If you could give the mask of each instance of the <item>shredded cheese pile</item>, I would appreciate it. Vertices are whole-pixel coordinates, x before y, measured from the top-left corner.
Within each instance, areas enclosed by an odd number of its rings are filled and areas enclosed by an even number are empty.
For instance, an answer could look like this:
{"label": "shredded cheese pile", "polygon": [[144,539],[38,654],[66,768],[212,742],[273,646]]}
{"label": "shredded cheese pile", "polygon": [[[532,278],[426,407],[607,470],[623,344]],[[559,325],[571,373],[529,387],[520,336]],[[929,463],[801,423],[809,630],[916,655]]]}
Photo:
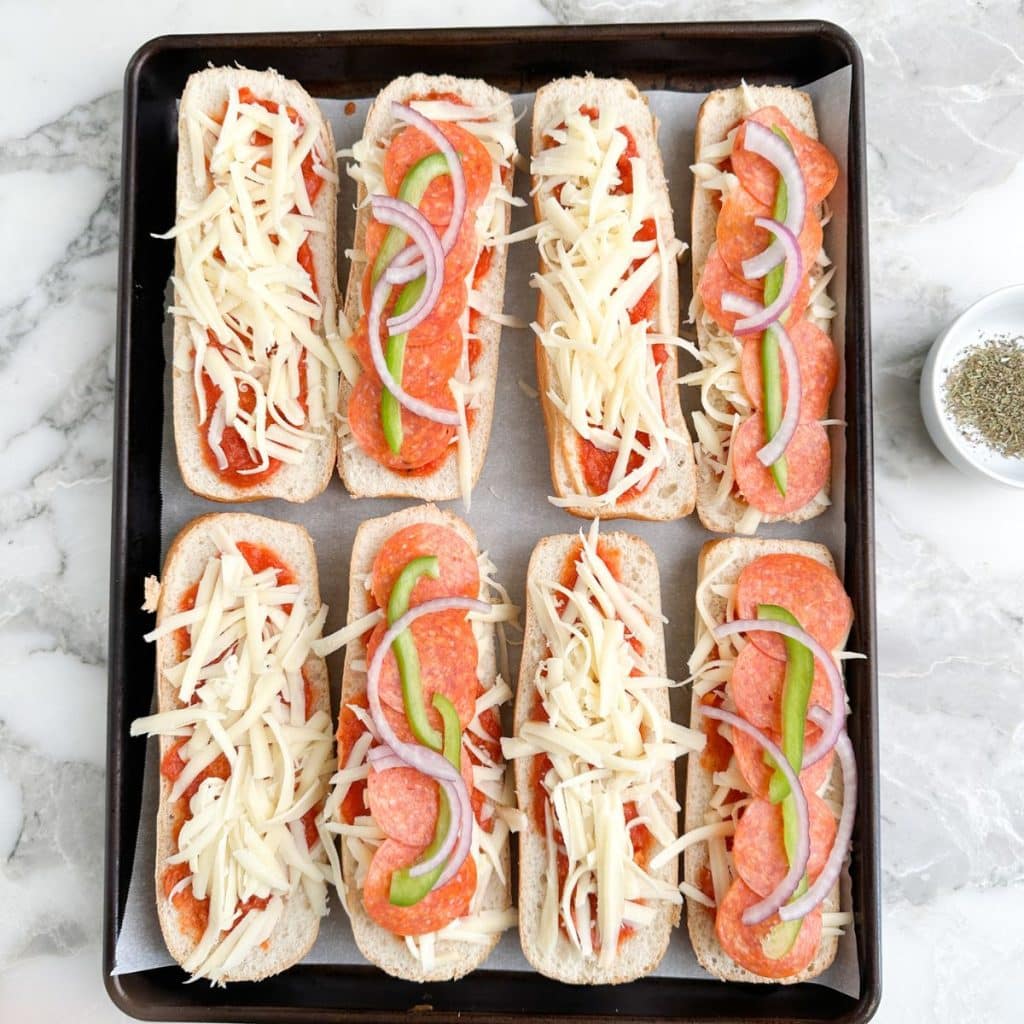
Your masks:
{"label": "shredded cheese pile", "polygon": [[[228,779],[206,777],[189,801],[190,816],[180,830],[177,850],[166,863],[187,863],[189,872],[178,887],[190,886],[197,900],[209,899],[208,927],[183,966],[194,976],[220,982],[272,933],[285,910],[284,900],[303,892],[315,915],[327,912],[327,882],[336,880],[336,853],[319,814],[316,821],[319,840],[309,849],[302,818],[324,800],[333,767],[333,729],[329,713],[319,709],[307,719],[302,668],[325,621],[327,606],[315,606],[299,585],[278,586],[275,568],[253,573],[232,539],[219,525],[213,532],[219,555],[210,558],[201,577],[193,609],[165,616],[159,627],[145,637],[149,642],[186,628],[190,644],[185,658],[164,673],[164,681],[174,687],[181,707],[138,719],[131,725],[131,735],[187,737],[178,754],[185,763],[168,796],[173,805],[220,754],[231,765]],[[238,922],[239,904],[254,897],[270,899],[265,909],[251,910]]]}
{"label": "shredded cheese pile", "polygon": [[[713,501],[713,508],[723,510],[736,501],[732,493],[735,477],[732,460],[732,442],[738,428],[754,411],[742,383],[740,365],[743,342],[720,327],[705,309],[699,294],[695,289],[689,309],[689,321],[699,323],[706,340],[701,348],[684,341],[683,346],[700,364],[700,369],[682,377],[682,383],[700,388],[702,408],[693,413],[698,462],[711,468],[718,482]],[[731,156],[737,128],[730,131],[724,140],[706,145],[691,168],[697,188],[720,194],[723,201],[739,187],[739,178],[719,165]],[[811,292],[805,317],[820,325],[836,317],[836,306],[826,290],[836,271],[823,247],[810,271]],[[775,521],[778,516],[766,516],[752,506],[745,505],[733,532],[752,536],[763,521]],[[744,115],[753,113],[757,107],[748,89],[744,86]],[[826,203],[822,223],[826,225],[830,218]]]}
{"label": "shredded cheese pile", "polygon": [[[570,592],[556,580],[531,579],[530,598],[548,650],[532,680],[548,720],[523,722],[516,738],[502,741],[506,758],[547,756],[552,766],[544,777],[547,863],[538,947],[548,955],[556,948],[560,924],[579,953],[608,967],[617,955],[619,930],[625,924],[641,927],[655,919],[658,903],[682,903],[677,886],[657,876],[658,853],[645,868],[635,861],[631,830],[646,826],[657,852],[676,840],[679,805],[674,796],[673,761],[703,746],[703,735],[674,722],[657,708],[648,691],[672,685],[671,680],[651,674],[657,636],[653,609],[626,585],[616,580],[598,552],[598,524],[596,519],[584,541],[577,564],[578,580]],[[559,891],[558,854],[568,858],[567,875]],[[626,821],[626,804],[634,803],[638,816]],[[595,951],[591,924],[596,924],[601,949]],[[591,921],[591,895],[596,896],[596,922]],[[632,636],[643,646],[640,653],[629,643]],[[564,611],[557,610],[560,596],[566,600]]]}
{"label": "shredded cheese pile", "polygon": [[[409,106],[436,123],[453,123],[472,134],[484,145],[492,159],[492,178],[489,190],[476,212],[475,228],[479,246],[478,254],[489,248],[500,250],[515,238],[505,233],[506,207],[523,205],[523,200],[514,197],[504,181],[518,154],[511,99],[492,104],[469,106],[445,100],[414,100]],[[470,510],[473,472],[468,410],[480,408],[482,396],[490,385],[485,375],[473,378],[469,361],[469,341],[480,339],[469,331],[470,312],[475,311],[491,321],[508,326],[523,326],[517,319],[504,314],[500,308],[488,308],[483,295],[473,289],[476,264],[476,260],[465,278],[469,301],[458,321],[464,340],[462,356],[454,377],[449,382],[459,417],[453,442],[457,447],[457,467],[460,491],[466,510]],[[365,188],[364,208],[374,195],[387,195],[383,166],[391,136],[372,142],[364,137],[355,143],[349,154],[355,162],[347,167],[347,173]],[[354,273],[362,277],[367,260],[363,250],[349,250],[346,254],[352,261]],[[343,364],[349,384],[354,384],[360,372],[357,361],[350,359]],[[355,442],[350,437],[342,442],[346,451],[354,451]],[[359,314],[364,314],[361,289],[358,298]]]}
{"label": "shredded cheese pile", "polygon": [[[466,953],[458,945],[488,945],[496,935],[516,925],[517,919],[515,908],[485,908],[491,881],[495,876],[504,886],[508,882],[505,865],[511,832],[520,830],[521,816],[516,808],[513,781],[504,764],[493,760],[487,752],[487,742],[491,737],[481,719],[492,708],[496,714],[514,695],[501,673],[491,682],[479,669],[492,646],[496,627],[504,648],[504,626],[516,623],[520,609],[509,600],[506,590],[493,580],[494,566],[485,552],[478,555],[482,598],[493,605],[488,615],[469,614],[478,649],[478,676],[484,689],[476,701],[473,718],[462,734],[463,747],[482,763],[472,765],[473,787],[484,795],[481,818],[494,821],[489,832],[481,827],[474,814],[471,854],[475,862],[477,883],[468,914],[449,923],[441,931],[403,938],[410,955],[427,971],[459,962]],[[370,713],[356,703],[347,706],[366,728],[331,781],[332,789],[324,811],[327,831],[340,835],[356,866],[354,884],[362,889],[375,851],[386,838],[370,814],[355,817],[351,825],[340,820],[340,809],[351,786],[368,778],[367,754],[378,737]],[[376,609],[323,640],[317,649],[326,654],[352,642],[357,642],[385,616],[381,609]],[[349,667],[365,676],[367,666],[364,659],[356,659]],[[507,653],[501,648],[496,654],[506,673]],[[438,950],[438,942],[456,944]],[[372,581],[368,574],[364,583],[369,591]]]}
{"label": "shredded cheese pile", "polygon": [[[543,135],[554,143],[533,156],[531,170],[538,182],[541,216],[537,237],[543,268],[531,279],[548,306],[550,323],[532,325],[548,356],[552,373],[547,398],[578,434],[603,451],[618,452],[605,494],[580,494],[551,499],[555,505],[600,510],[609,508],[632,487],[644,484],[668,459],[668,445],[682,439],[667,426],[662,410],[658,373],[651,346],[656,342],[678,346],[679,340],[651,332],[657,325],[644,320],[631,324],[629,313],[651,285],[660,282],[658,324],[668,324],[667,267],[685,248],[677,239],[662,237],[663,205],[643,158],[631,158],[633,192],[621,196],[612,193],[621,184],[617,166],[628,144],[610,112],[602,111],[596,121],[577,111],[565,111]],[[644,221],[654,218],[658,237],[648,241],[634,240]],[[641,464],[631,471],[627,465],[633,452],[641,457]]]}
{"label": "shredded cheese pile", "polygon": [[[336,185],[338,176],[325,164],[319,122],[302,125],[291,120],[283,103],[274,114],[258,103],[242,103],[236,86],[231,88],[222,125],[192,103],[183,112],[186,145],[190,147],[195,186],[205,198],[180,203],[174,229],[159,237],[176,239],[175,303],[169,311],[186,319],[189,338],[174,351],[175,368],[193,375],[199,425],[207,424],[207,440],[221,470],[229,466],[220,442],[226,427],[235,429],[247,445],[254,467],[240,470],[242,474],[264,472],[271,458],[287,463],[301,463],[307,446],[330,426],[337,404],[339,358],[325,340],[322,324],[335,319],[333,287],[328,287],[323,304],[297,255],[307,237],[328,232],[309,201],[301,164],[311,152],[315,174]],[[203,380],[204,373],[223,392],[215,407],[208,410]],[[300,401],[302,387],[300,359],[305,352],[308,417]],[[243,390],[254,397],[251,413],[240,407]],[[265,145],[254,144],[259,135],[268,137]]]}

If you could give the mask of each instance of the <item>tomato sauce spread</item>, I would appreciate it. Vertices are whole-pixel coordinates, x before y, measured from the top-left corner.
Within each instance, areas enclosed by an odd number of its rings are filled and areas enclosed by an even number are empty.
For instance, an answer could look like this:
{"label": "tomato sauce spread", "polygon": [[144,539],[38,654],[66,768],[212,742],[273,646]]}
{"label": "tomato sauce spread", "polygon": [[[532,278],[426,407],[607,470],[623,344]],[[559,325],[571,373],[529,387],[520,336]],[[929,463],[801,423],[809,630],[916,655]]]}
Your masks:
{"label": "tomato sauce spread", "polygon": [[[547,754],[533,756],[531,763],[531,787],[534,795],[533,802],[534,826],[540,835],[546,835],[545,807],[549,798],[543,782],[552,764]],[[643,869],[649,861],[653,845],[653,836],[645,825],[640,825],[630,830],[634,861]],[[572,591],[578,579],[577,563],[582,553],[582,541],[576,539],[567,555],[558,581],[564,589]],[[598,555],[616,580],[621,580],[622,556],[621,550],[599,539],[597,549]],[[553,839],[559,848],[557,858],[559,892],[564,887],[568,874],[568,859],[564,852],[564,840],[558,825],[553,823]],[[600,937],[597,926],[597,895],[592,893],[590,897],[591,943],[595,950],[600,950]],[[531,719],[542,722],[548,720],[539,692],[535,691]],[[627,824],[638,815],[634,801],[627,801],[622,808]],[[618,940],[620,945],[635,929],[628,923],[622,923]],[[564,594],[556,594],[555,605],[560,615],[564,610],[568,601]],[[626,636],[629,642],[638,653],[642,653],[642,645],[627,631]],[[565,932],[565,924],[560,915],[560,928]]]}
{"label": "tomato sauce spread", "polygon": [[[258,472],[250,472],[261,464],[252,457],[244,440],[232,426],[226,426],[222,435],[221,448],[227,461],[227,468],[221,469],[205,435],[201,449],[206,465],[227,483],[239,488],[251,488],[269,479],[279,470],[282,464],[279,460],[270,457],[268,467]],[[315,171],[312,149],[304,159],[302,165],[303,180],[310,204],[314,204],[325,180]],[[313,254],[306,238],[298,249],[297,260],[309,276],[315,296],[317,293]],[[222,394],[221,389],[205,371],[202,380],[207,411],[207,422]],[[273,101],[257,97],[247,86],[239,90],[239,102],[246,104],[257,104],[275,114],[280,106]],[[298,401],[304,412],[308,412],[306,354],[303,350],[299,360],[300,391]],[[253,413],[257,397],[251,389],[242,382],[239,386],[239,407],[243,412]],[[265,134],[258,131],[253,133],[252,144],[256,146],[267,146],[273,141]],[[286,110],[291,121],[301,128],[303,123],[297,111],[288,106]],[[207,331],[209,345],[220,350],[224,347],[212,331]],[[227,106],[226,101],[218,122],[222,122]],[[271,241],[277,243],[276,235],[270,235]],[[271,162],[267,159],[260,162],[266,166]],[[249,340],[240,335],[243,345]]]}
{"label": "tomato sauce spread", "polygon": [[[180,927],[197,943],[206,929],[209,917],[209,899],[197,899],[190,885],[185,885],[176,892],[173,898]],[[226,757],[222,753],[197,775],[174,805],[172,831],[175,847],[182,828],[191,815],[189,803],[203,781],[210,778],[228,779],[231,769]],[[236,545],[252,571],[258,573],[269,568],[278,568],[278,584],[284,586],[296,582],[294,572],[272,549],[264,545],[241,541]],[[187,762],[180,754],[189,737],[178,737],[167,750],[161,761],[160,774],[172,784],[181,774]],[[161,886],[166,898],[190,872],[187,862],[169,866],[162,875]],[[314,807],[301,819],[307,844],[311,848],[319,838],[315,821],[320,808]],[[239,903],[236,924],[251,910],[266,908],[269,898],[253,897]],[[194,608],[199,585],[198,581],[185,591],[179,606],[180,612]],[[183,627],[175,634],[180,658],[184,658],[189,648],[188,629]],[[304,693],[307,719],[314,699],[313,685],[303,669]],[[199,701],[199,694],[194,693],[192,703]],[[285,604],[282,609],[289,613],[291,606]]]}
{"label": "tomato sauce spread", "polygon": [[[586,485],[590,494],[602,494],[607,491],[617,458],[617,452],[605,452],[581,436],[577,436],[577,453]],[[616,164],[620,182],[612,191],[612,195],[630,195],[634,189],[632,160],[639,155],[634,136],[626,126],[618,126],[616,130],[626,138],[626,147]],[[645,292],[629,311],[630,322],[634,324],[644,321],[653,322],[658,307],[659,291],[656,281]],[[653,218],[645,219],[634,237],[634,241],[657,241],[657,225]],[[658,474],[656,469],[647,479],[630,488],[617,499],[617,503],[629,501],[643,493]],[[652,354],[659,372],[668,358],[668,349],[661,343],[652,346]],[[627,459],[626,474],[635,470],[642,464],[642,457],[634,450]],[[597,120],[600,114],[595,107],[581,106],[579,112],[592,120]],[[649,435],[641,431],[636,440],[646,448],[650,442]],[[630,269],[630,273],[635,272],[643,261],[635,260]],[[555,190],[555,198],[561,202],[561,185]],[[553,145],[548,138],[546,145]],[[563,121],[559,129],[566,127]]]}

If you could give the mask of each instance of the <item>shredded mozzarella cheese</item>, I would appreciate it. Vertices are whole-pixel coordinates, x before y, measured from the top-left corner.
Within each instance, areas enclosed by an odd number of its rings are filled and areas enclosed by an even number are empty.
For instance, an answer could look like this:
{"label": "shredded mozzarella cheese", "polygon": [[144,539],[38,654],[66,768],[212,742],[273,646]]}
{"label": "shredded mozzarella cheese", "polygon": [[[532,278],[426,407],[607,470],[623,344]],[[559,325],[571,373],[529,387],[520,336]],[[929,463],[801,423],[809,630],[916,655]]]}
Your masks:
{"label": "shredded mozzarella cheese", "polygon": [[[221,983],[240,962],[271,934],[284,909],[283,898],[295,895],[300,884],[314,913],[326,914],[326,882],[337,877],[333,843],[325,840],[322,809],[316,818],[318,840],[308,847],[302,818],[323,803],[332,771],[333,731],[329,714],[318,710],[307,719],[301,670],[321,629],[327,607],[312,605],[308,594],[297,584],[278,586],[276,569],[254,574],[228,535],[219,526],[212,533],[219,553],[207,562],[192,611],[169,616],[146,638],[152,640],[185,628],[189,642],[182,661],[164,674],[183,706],[133,721],[130,734],[185,738],[178,754],[185,766],[171,788],[170,799],[175,802],[219,755],[228,761],[228,778],[204,777],[189,800],[189,811],[168,864],[188,864],[189,876],[172,889],[171,900],[188,885],[196,898],[210,900],[207,929],[183,966],[193,976]],[[268,899],[266,907],[239,914],[240,905],[250,899]],[[291,615],[284,616],[282,605],[292,604]]]}

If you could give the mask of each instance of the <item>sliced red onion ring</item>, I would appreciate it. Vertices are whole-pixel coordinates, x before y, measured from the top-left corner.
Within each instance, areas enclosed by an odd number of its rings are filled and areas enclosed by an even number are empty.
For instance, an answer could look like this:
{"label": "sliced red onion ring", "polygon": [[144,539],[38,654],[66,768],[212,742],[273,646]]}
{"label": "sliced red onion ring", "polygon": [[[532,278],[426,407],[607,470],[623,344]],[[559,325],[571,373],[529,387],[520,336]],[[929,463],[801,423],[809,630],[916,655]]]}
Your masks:
{"label": "sliced red onion ring", "polygon": [[795,235],[799,235],[803,227],[807,202],[807,197],[805,181],[796,153],[786,140],[777,135],[772,129],[756,121],[747,120],[744,136],[744,149],[764,158],[776,168],[786,186],[787,194],[787,214],[784,223]]}
{"label": "sliced red onion ring", "polygon": [[796,810],[799,835],[792,862],[786,875],[771,893],[745,910],[742,916],[743,924],[750,925],[761,923],[779,911],[796,890],[806,871],[810,850],[809,827],[809,814],[806,797],[797,775],[779,747],[759,729],[738,715],[720,708],[701,705],[700,710],[703,716],[721,721],[751,737],[771,756],[789,782]]}
{"label": "sliced red onion ring", "polygon": [[[842,809],[832,849],[820,875],[803,896],[779,910],[781,920],[788,921],[804,917],[826,897],[837,881],[850,846],[855,819],[857,792],[857,778],[855,757],[849,737],[844,729],[835,745],[841,768],[844,788]],[[810,717],[824,729],[827,725],[828,714],[818,707],[811,707]]]}
{"label": "sliced red onion ring", "polygon": [[430,315],[441,293],[444,280],[444,255],[435,229],[418,209],[405,201],[384,196],[373,196],[371,201],[374,217],[382,223],[399,228],[412,239],[414,247],[423,255],[422,267],[408,267],[408,259],[394,258],[381,276],[390,284],[402,284],[422,275],[426,278],[422,293],[414,305],[404,313],[388,320],[389,333],[393,334],[404,333],[421,323]]}
{"label": "sliced red onion ring", "polygon": [[408,106],[392,101],[391,108],[392,116],[418,129],[430,138],[447,160],[452,189],[452,214],[448,225],[440,241],[443,252],[446,256],[453,248],[458,237],[467,205],[467,186],[461,161],[452,144],[433,121]]}
{"label": "sliced red onion ring", "polygon": [[756,454],[760,462],[767,467],[772,466],[785,452],[799,424],[802,387],[798,357],[793,343],[781,322],[777,322],[767,329],[773,332],[778,340],[780,351],[787,375],[787,389],[784,414],[775,435]]}
{"label": "sliced red onion ring", "polygon": [[[452,813],[451,825],[443,843],[434,856],[410,868],[410,875],[416,877],[433,870],[447,858],[447,864],[432,887],[432,891],[441,888],[455,875],[469,854],[472,842],[473,824],[473,812],[469,793],[465,785],[453,786],[446,782],[440,782],[447,796]],[[464,823],[458,832],[458,840],[455,844],[455,821]]]}
{"label": "sliced red onion ring", "polygon": [[373,289],[367,323],[369,346],[374,367],[384,386],[396,399],[400,404],[415,414],[432,421],[452,426],[459,425],[459,417],[457,411],[441,409],[407,393],[393,377],[385,361],[380,335],[380,321],[391,287],[385,271]]}
{"label": "sliced red onion ring", "polygon": [[817,743],[805,753],[802,769],[806,769],[825,757],[834,746],[845,725],[846,711],[846,697],[841,674],[829,652],[813,637],[801,628],[787,623],[766,619],[740,619],[722,624],[714,630],[715,639],[721,639],[734,634],[755,631],[775,633],[795,640],[809,649],[825,671],[830,685],[832,701],[832,712],[822,730],[822,735]]}
{"label": "sliced red onion ring", "polygon": [[[778,320],[781,315],[793,302],[803,277],[803,261],[796,236],[784,225],[770,218],[758,217],[754,222],[757,226],[765,228],[775,234],[785,253],[785,268],[779,293],[775,300],[756,314],[744,316],[736,322],[732,333],[739,335],[761,332],[768,326]],[[746,308],[750,300],[730,291],[722,294],[722,307],[725,311],[742,313],[742,308]]]}
{"label": "sliced red onion ring", "polygon": [[395,639],[421,617],[440,612],[454,610],[487,614],[492,608],[487,602],[463,597],[446,597],[429,600],[407,611],[386,631],[367,668],[367,703],[380,740],[405,764],[440,782],[448,795],[451,812],[449,831],[434,858],[411,869],[411,873],[421,874],[434,868],[452,853],[451,860],[433,888],[443,885],[461,866],[469,852],[472,840],[472,810],[469,794],[462,774],[441,754],[421,744],[403,742],[393,730],[384,713],[380,696],[380,676],[384,660]]}

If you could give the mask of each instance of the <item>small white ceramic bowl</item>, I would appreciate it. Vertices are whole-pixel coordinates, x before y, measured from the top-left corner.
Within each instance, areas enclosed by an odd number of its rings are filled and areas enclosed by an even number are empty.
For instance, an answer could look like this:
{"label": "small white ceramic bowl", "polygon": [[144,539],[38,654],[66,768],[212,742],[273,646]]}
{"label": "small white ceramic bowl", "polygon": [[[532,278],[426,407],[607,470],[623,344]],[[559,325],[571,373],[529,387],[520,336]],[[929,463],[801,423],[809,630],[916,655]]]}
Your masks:
{"label": "small white ceramic bowl", "polygon": [[949,462],[966,473],[982,476],[1010,486],[1024,488],[1024,458],[1006,458],[982,443],[972,443],[961,432],[946,409],[944,386],[947,372],[958,363],[966,350],[993,336],[1024,337],[1024,285],[1015,285],[991,293],[967,309],[934,342],[923,368],[920,386],[920,400],[924,422],[933,441]]}

